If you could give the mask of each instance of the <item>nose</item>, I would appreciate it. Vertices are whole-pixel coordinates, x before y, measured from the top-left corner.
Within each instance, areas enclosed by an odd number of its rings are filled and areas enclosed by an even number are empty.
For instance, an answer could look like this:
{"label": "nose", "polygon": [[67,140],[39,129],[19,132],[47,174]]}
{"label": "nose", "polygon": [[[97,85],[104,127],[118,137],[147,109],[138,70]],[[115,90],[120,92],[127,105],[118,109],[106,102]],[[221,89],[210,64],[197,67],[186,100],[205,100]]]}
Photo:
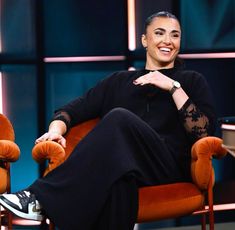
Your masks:
{"label": "nose", "polygon": [[163,42],[167,44],[171,43],[171,40],[170,35],[166,34],[165,35],[163,38]]}

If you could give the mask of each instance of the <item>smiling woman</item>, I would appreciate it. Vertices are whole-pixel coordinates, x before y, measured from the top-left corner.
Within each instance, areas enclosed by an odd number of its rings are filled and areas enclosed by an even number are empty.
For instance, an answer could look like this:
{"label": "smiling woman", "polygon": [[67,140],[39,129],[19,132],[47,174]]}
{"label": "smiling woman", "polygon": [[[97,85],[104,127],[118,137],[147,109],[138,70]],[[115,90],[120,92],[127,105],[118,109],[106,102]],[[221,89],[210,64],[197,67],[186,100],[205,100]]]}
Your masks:
{"label": "smiling woman", "polygon": [[41,220],[45,213],[61,230],[73,229],[132,230],[136,221],[138,213],[138,188],[145,186],[191,181],[190,174],[190,150],[195,141],[205,136],[212,135],[215,129],[215,115],[210,90],[203,76],[195,71],[185,70],[183,65],[176,62],[180,46],[181,31],[179,21],[171,14],[167,12],[160,12],[149,17],[146,22],[146,29],[141,41],[146,49],[146,62],[145,69],[133,71],[119,71],[112,74],[100,82],[81,97],[77,98],[60,108],[56,110],[47,132],[36,140],[36,144],[46,144],[48,140],[56,142],[65,149],[66,145],[65,134],[73,127],[85,121],[95,118],[99,118],[99,122],[90,133],[79,142],[65,162],[49,173],[44,177],[37,180],[28,188],[13,194],[5,194],[0,197],[0,203],[15,214],[27,219]]}
{"label": "smiling woman", "polygon": [[165,67],[166,68],[173,68],[175,59],[179,52],[180,48],[181,34],[181,30],[179,22],[174,15],[167,12],[160,12],[149,17],[146,22],[145,29],[145,34],[142,35],[142,43],[146,50],[146,54],[147,60],[146,67],[149,69],[153,69]]}

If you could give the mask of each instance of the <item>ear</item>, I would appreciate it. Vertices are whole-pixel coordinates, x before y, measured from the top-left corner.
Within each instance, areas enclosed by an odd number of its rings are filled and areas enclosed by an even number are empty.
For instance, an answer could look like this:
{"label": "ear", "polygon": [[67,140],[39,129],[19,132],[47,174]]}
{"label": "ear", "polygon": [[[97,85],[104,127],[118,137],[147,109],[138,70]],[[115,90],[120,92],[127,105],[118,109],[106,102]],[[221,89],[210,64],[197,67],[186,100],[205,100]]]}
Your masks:
{"label": "ear", "polygon": [[141,38],[142,44],[144,48],[147,48],[147,42],[146,35],[144,34],[142,34]]}

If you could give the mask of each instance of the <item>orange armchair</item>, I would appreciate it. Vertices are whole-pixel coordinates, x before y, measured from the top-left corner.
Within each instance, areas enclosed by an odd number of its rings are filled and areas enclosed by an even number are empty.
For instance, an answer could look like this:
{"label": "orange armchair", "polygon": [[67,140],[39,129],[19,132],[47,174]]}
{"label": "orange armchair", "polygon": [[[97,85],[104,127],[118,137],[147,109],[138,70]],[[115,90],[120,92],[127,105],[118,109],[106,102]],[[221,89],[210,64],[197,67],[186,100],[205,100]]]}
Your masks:
{"label": "orange armchair", "polygon": [[[14,143],[15,137],[14,130],[11,123],[8,119],[7,117],[2,114],[0,114],[0,193],[5,193],[5,192],[9,193],[11,189],[10,178],[10,162],[14,162],[18,160],[20,154],[20,150],[18,146]],[[12,228],[11,214],[0,206],[0,230],[2,225],[8,225],[8,229]]]}
{"label": "orange armchair", "polygon": [[[212,163],[212,158],[220,158],[226,155],[227,151],[222,146],[222,139],[215,137],[205,137],[195,143],[192,148],[192,154],[191,171],[193,182],[191,183],[178,183],[145,187],[139,188],[139,200],[138,223],[146,222],[178,217],[188,215],[195,213],[199,213],[203,215],[202,222],[202,230],[206,230],[206,214],[209,213],[210,230],[214,230],[213,201],[213,193],[212,191],[215,178]],[[67,145],[66,149],[62,148],[58,143],[51,141],[39,142],[32,150],[33,157],[38,163],[48,159],[48,165],[45,174],[52,170],[62,163],[70,154],[79,141],[95,126],[99,119],[94,119],[75,126],[66,134]],[[208,194],[209,209],[205,203],[207,193]]]}

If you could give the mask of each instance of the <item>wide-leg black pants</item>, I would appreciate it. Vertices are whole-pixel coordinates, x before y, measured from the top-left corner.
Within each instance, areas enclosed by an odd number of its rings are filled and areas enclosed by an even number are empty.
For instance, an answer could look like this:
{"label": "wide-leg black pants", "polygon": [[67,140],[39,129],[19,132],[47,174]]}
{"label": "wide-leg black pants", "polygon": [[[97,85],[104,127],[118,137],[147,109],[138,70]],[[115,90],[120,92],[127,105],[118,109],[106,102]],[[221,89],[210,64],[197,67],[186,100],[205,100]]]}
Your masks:
{"label": "wide-leg black pants", "polygon": [[125,109],[117,108],[109,112],[99,123],[77,146],[69,158],[61,165],[43,178],[36,180],[29,188],[35,195],[44,208],[46,213],[60,230],[88,230],[92,229],[101,230],[132,230],[136,220],[138,208],[138,188],[142,186],[158,184],[171,183],[183,180],[184,176],[173,155],[174,153],[168,149],[165,143],[160,137],[148,124],[132,113]]}

